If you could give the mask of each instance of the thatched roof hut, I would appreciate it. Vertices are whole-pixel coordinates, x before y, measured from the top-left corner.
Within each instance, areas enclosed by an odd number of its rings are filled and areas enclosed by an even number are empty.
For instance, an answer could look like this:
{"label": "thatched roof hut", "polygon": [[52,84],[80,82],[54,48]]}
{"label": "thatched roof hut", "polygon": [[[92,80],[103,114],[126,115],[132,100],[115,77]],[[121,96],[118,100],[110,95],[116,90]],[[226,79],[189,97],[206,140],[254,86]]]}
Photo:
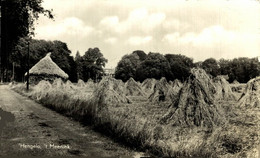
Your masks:
{"label": "thatched roof hut", "polygon": [[[64,80],[68,79],[68,75],[55,63],[52,61],[51,56],[50,58],[51,53],[49,53],[37,63],[29,70],[30,78],[30,82],[33,83],[37,83],[42,80],[47,80],[52,82],[53,81],[57,78],[60,78]],[[27,75],[27,74],[28,73],[24,74]]]}

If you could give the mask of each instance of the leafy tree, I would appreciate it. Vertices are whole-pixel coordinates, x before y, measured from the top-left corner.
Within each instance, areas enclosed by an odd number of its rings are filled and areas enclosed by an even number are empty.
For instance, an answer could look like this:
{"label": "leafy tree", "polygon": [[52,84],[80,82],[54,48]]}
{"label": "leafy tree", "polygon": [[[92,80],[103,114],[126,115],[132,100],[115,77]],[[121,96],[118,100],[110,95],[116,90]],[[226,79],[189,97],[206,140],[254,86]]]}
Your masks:
{"label": "leafy tree", "polygon": [[82,76],[84,81],[86,81],[91,78],[91,79],[97,81],[95,80],[100,79],[104,72],[103,67],[104,69],[106,62],[107,64],[107,59],[104,58],[102,53],[100,52],[99,48],[93,48],[95,49],[89,48],[82,57],[81,66],[82,64],[82,72],[81,70]]}
{"label": "leafy tree", "polygon": [[138,79],[137,74],[137,69],[141,62],[142,61],[146,59],[147,55],[144,51],[140,50],[135,50],[137,51],[133,51],[131,54],[123,56],[121,60],[119,62],[116,68],[115,73],[115,78],[120,79],[125,82],[126,81],[130,78],[132,77],[133,78],[136,80]]}
{"label": "leafy tree", "polygon": [[147,78],[152,78],[159,79],[162,77],[166,77],[168,80],[170,75],[171,76],[172,76],[171,69],[170,65],[166,58],[162,55],[158,53],[152,53],[150,52],[147,56],[145,60],[141,62],[137,69],[137,80],[141,81],[141,82]]}
{"label": "leafy tree", "polygon": [[147,55],[144,51],[140,50],[136,50],[135,52],[134,50],[132,54],[134,54],[138,55],[140,61],[142,61],[146,59]]}
{"label": "leafy tree", "polygon": [[229,82],[234,82],[232,81],[236,80],[242,83],[246,83],[247,82],[251,79],[255,77],[260,75],[260,63],[257,58],[252,58],[252,59],[244,57],[242,58],[236,58],[232,60],[228,60],[222,59],[219,60],[220,70],[221,74],[224,75],[228,75],[229,77]]}
{"label": "leafy tree", "polygon": [[208,58],[210,59],[206,59],[203,63],[202,61],[201,67],[209,74],[215,77],[220,74],[219,70],[219,66],[216,60],[217,59],[212,58]]}
{"label": "leafy tree", "polygon": [[231,61],[229,65],[229,66],[231,69],[230,74],[229,72],[230,82],[231,82],[235,80],[240,81],[238,82],[244,83],[248,82],[250,79],[260,75],[260,64],[256,58],[251,59],[247,58],[243,57],[245,58],[236,58]]}
{"label": "leafy tree", "polygon": [[115,78],[120,79],[125,82],[126,81],[130,78],[132,77],[133,78],[136,80],[136,72],[137,68],[141,62],[139,57],[138,54],[134,53],[131,53],[133,54],[123,56],[121,60],[119,62],[116,68],[115,73]]}
{"label": "leafy tree", "polygon": [[2,0],[1,3],[1,25],[2,23],[1,32],[1,43],[2,41],[1,48],[2,48],[1,53],[1,60],[0,65],[1,63],[1,69],[2,79],[5,81],[9,81],[10,77],[10,76],[6,75],[5,76],[6,72],[11,71],[11,66],[10,57],[11,53],[18,41],[20,37],[24,37],[30,35],[28,34],[33,34],[34,28],[34,22],[39,18],[39,14],[43,14],[52,19],[54,17],[53,16],[50,10],[48,10],[44,9],[41,5],[43,1],[44,0]]}
{"label": "leafy tree", "polygon": [[77,69],[76,68],[77,72],[77,79],[83,79],[82,68],[82,62],[83,60],[81,56],[80,55],[79,51],[78,50],[75,57],[75,61]]}
{"label": "leafy tree", "polygon": [[220,67],[220,69],[219,70],[221,75],[229,75],[229,77],[232,70],[230,66],[231,61],[229,60],[223,59],[223,58],[219,60],[218,63]]}
{"label": "leafy tree", "polygon": [[170,76],[170,80],[178,79],[182,81],[183,81],[188,77],[190,73],[190,70],[193,66],[194,68],[193,59],[190,58],[183,55],[177,54],[179,55],[173,54],[166,54],[165,57],[168,61],[170,65],[171,69],[172,76]]}

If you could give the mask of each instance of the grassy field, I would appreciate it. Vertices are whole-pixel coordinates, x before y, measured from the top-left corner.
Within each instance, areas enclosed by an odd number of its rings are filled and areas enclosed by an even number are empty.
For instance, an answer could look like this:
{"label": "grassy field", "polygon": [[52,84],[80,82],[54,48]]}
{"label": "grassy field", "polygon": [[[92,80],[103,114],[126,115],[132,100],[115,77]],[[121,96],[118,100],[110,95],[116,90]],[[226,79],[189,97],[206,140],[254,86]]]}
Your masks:
{"label": "grassy field", "polygon": [[[246,109],[240,108],[236,106],[237,101],[226,101],[222,100],[217,103],[223,107],[225,113],[226,119],[225,123],[220,126],[214,126],[210,128],[191,126],[193,127],[173,126],[169,123],[161,123],[161,119],[167,112],[171,103],[169,102],[163,102],[153,103],[148,100],[148,97],[138,96],[129,96],[130,103],[105,102],[107,93],[98,94],[95,90],[100,85],[87,84],[83,86],[79,86],[71,84],[55,83],[52,84],[45,82],[40,85],[32,86],[29,92],[25,90],[25,85],[21,84],[12,87],[15,91],[27,96],[58,112],[73,118],[86,124],[91,125],[97,130],[109,136],[115,140],[142,151],[147,151],[157,156],[176,157],[222,157],[226,158],[233,157],[256,157],[256,149],[259,144],[260,110],[256,108]],[[241,94],[241,90],[234,92],[238,98]]]}

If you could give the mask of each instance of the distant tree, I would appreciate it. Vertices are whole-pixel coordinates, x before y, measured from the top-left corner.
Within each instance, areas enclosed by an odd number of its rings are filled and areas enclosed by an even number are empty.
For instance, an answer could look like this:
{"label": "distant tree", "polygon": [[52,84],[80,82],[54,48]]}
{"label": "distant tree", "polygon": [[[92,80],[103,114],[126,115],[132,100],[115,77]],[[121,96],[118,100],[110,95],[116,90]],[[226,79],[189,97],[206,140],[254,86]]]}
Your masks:
{"label": "distant tree", "polygon": [[256,58],[253,58],[251,59],[243,57],[244,58],[236,58],[231,61],[229,65],[229,66],[231,69],[230,74],[229,72],[230,82],[232,82],[235,80],[240,81],[238,82],[244,83],[248,82],[250,79],[260,75],[260,64]]}
{"label": "distant tree", "polygon": [[126,81],[130,78],[132,77],[133,78],[136,80],[138,79],[137,74],[137,69],[141,62],[142,61],[146,59],[147,55],[144,51],[138,50],[134,51],[133,50],[132,54],[127,55],[123,56],[121,60],[119,62],[116,68],[115,73],[115,78],[120,79],[125,82]]}
{"label": "distant tree", "polygon": [[119,62],[116,68],[115,73],[115,77],[116,79],[120,79],[125,82],[126,81],[130,78],[132,77],[133,79],[135,76],[135,67],[132,62],[131,62],[129,58],[123,57],[123,59],[119,61]]}
{"label": "distant tree", "polygon": [[145,60],[141,62],[137,69],[137,80],[141,81],[141,82],[147,78],[152,78],[159,79],[162,77],[166,77],[168,80],[170,75],[171,76],[172,76],[171,69],[170,65],[166,58],[162,55],[158,53],[152,53],[150,52],[147,56]]}
{"label": "distant tree", "polygon": [[139,60],[142,61],[146,59],[147,55],[144,51],[140,50],[136,50],[135,52],[134,50],[132,54],[135,54],[139,56]]}
{"label": "distant tree", "polygon": [[72,82],[77,82],[78,81],[77,70],[77,66],[73,56],[68,56],[68,60],[70,67],[69,72],[68,70],[69,80]]}
{"label": "distant tree", "polygon": [[209,58],[202,62],[201,67],[209,74],[215,77],[220,74],[220,71],[219,66],[217,60],[213,58]]}
{"label": "distant tree", "polygon": [[249,77],[250,79],[254,78],[258,76],[260,76],[260,60],[259,62],[258,58],[252,58],[250,62],[249,73]]}
{"label": "distant tree", "polygon": [[104,58],[102,53],[100,52],[99,48],[89,48],[82,57],[82,63],[81,61],[82,67],[82,76],[84,81],[86,81],[91,78],[92,80],[96,80],[102,76],[104,72],[103,67],[104,69],[106,62],[107,64],[107,59]]}
{"label": "distant tree", "polygon": [[218,62],[220,69],[219,68],[220,72],[221,75],[226,75],[230,76],[230,74],[232,70],[231,66],[230,68],[231,60],[227,60],[222,58],[222,60],[221,58]]}
{"label": "distant tree", "polygon": [[75,58],[76,67],[78,68],[76,68],[77,72],[77,79],[83,79],[82,70],[82,62],[83,60],[81,56],[80,55],[79,51],[77,51]]}
{"label": "distant tree", "polygon": [[194,67],[201,67],[202,65],[202,61],[199,61],[194,63]]}
{"label": "distant tree", "polygon": [[194,68],[193,59],[190,58],[183,55],[177,54],[179,55],[173,54],[166,54],[165,57],[168,61],[170,65],[171,69],[172,76],[169,76],[170,81],[171,80],[178,79],[182,81],[184,81],[188,76],[189,78],[190,70],[193,66]]}
{"label": "distant tree", "polygon": [[0,59],[1,57],[0,63],[2,79],[5,81],[9,81],[10,80],[10,76],[6,75],[6,71],[11,71],[12,64],[10,60],[10,56],[19,39],[19,38],[27,36],[30,34],[33,34],[34,30],[34,22],[38,19],[40,14],[46,15],[48,17],[52,19],[54,17],[53,16],[50,10],[47,10],[42,7],[42,4],[43,0],[2,0],[1,3],[1,26],[2,24],[1,31],[1,52]]}

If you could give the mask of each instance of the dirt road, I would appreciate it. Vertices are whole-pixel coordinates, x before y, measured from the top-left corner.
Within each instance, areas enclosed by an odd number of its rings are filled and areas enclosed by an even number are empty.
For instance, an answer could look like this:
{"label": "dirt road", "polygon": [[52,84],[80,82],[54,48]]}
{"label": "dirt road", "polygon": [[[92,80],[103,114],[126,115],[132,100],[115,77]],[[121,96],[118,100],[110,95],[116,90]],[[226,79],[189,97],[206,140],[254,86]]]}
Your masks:
{"label": "dirt road", "polygon": [[95,132],[89,127],[85,127],[80,124],[45,107],[9,89],[8,85],[0,85],[0,107],[3,111],[12,113],[15,116],[14,121],[8,123],[0,132],[0,156],[9,155],[12,153],[13,155],[34,156],[72,156],[74,155],[88,157],[137,157],[143,154],[143,153],[136,152],[121,146],[110,139]]}

